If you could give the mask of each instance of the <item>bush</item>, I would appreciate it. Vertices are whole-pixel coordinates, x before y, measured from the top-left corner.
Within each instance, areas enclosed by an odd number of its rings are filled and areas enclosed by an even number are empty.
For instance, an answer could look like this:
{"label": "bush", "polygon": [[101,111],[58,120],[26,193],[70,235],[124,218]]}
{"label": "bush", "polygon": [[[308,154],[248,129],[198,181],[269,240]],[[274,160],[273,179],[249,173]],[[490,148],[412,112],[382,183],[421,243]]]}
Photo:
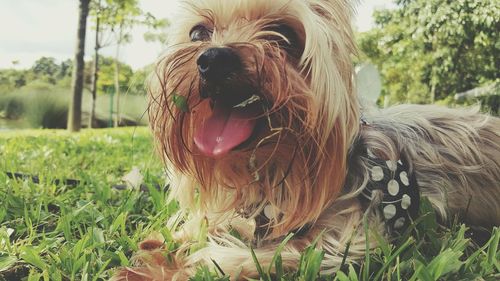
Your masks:
{"label": "bush", "polygon": [[42,81],[34,81],[34,82],[5,96],[0,97],[0,111],[3,112],[2,117],[12,120],[24,119],[32,128],[65,128],[66,124],[69,102],[69,89],[55,86]]}
{"label": "bush", "polygon": [[33,95],[25,100],[27,108],[25,116],[31,127],[36,128],[42,128],[61,129],[66,128],[68,111],[69,100],[66,95],[47,93],[40,93]]}
{"label": "bush", "polygon": [[0,112],[2,112],[1,116],[4,118],[9,119],[17,119],[21,117],[24,113],[25,109],[25,105],[23,100],[21,96],[15,95],[8,95],[0,97]]}
{"label": "bush", "polygon": [[496,116],[500,116],[500,95],[498,94],[496,95],[491,95],[480,98],[482,107],[482,110]]}
{"label": "bush", "polygon": [[[22,88],[14,91],[8,95],[0,96],[0,118],[6,118],[12,120],[24,119],[33,128],[65,128],[66,124],[71,92],[70,88],[62,85],[52,85],[42,81],[38,80]],[[146,113],[147,107],[147,96],[123,94],[120,100],[121,117],[123,126],[147,125],[148,121]],[[97,99],[96,110],[96,115],[99,127],[107,127],[110,113],[110,95],[99,95]],[[88,123],[91,101],[91,94],[86,90],[84,90],[82,105],[82,125],[86,126]]]}

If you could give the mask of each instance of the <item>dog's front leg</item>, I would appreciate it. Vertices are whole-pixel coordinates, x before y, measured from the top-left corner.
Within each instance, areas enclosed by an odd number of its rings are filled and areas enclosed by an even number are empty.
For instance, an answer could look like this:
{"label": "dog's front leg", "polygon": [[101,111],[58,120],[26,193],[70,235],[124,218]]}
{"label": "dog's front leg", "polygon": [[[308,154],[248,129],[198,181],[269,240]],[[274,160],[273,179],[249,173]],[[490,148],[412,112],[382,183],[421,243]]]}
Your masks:
{"label": "dog's front leg", "polygon": [[[210,241],[206,247],[198,251],[187,257],[187,265],[194,266],[204,265],[209,267],[213,270],[223,275],[230,276],[232,280],[246,280],[246,278],[258,278],[259,274],[256,264],[252,256],[252,249],[248,246],[232,237],[227,236],[214,238]],[[292,239],[284,248],[281,252],[283,269],[292,269],[296,267],[300,259],[302,243],[296,243]],[[262,247],[253,249],[259,264],[266,272],[269,267],[273,273],[275,269],[270,266],[276,251],[278,244],[272,244]]]}
{"label": "dog's front leg", "polygon": [[[331,274],[339,270],[343,262],[353,262],[361,260],[365,256],[366,240],[365,229],[361,227],[363,214],[356,204],[350,202],[350,208],[345,208],[341,211],[333,209],[326,211],[322,217],[305,233],[297,233],[287,243],[283,241],[284,237],[269,241],[263,240],[259,246],[251,248],[248,243],[237,238],[228,232],[218,232],[209,234],[209,241],[205,247],[186,257],[185,264],[190,267],[204,265],[231,277],[231,280],[247,280],[244,278],[259,278],[259,273],[252,254],[253,250],[260,266],[266,273],[269,268],[272,275],[276,270],[273,259],[281,243],[286,243],[280,252],[282,262],[282,266],[285,271],[292,271],[297,270],[302,252],[316,240],[315,247],[319,250],[324,251],[324,257],[321,268],[322,274]],[[370,226],[373,231],[383,233],[383,225],[378,223],[377,220],[372,220]],[[370,241],[369,248],[377,247],[375,241]]]}
{"label": "dog's front leg", "polygon": [[[156,241],[144,241],[141,245],[141,250],[136,253],[134,260],[137,266],[133,267],[127,267],[120,269],[116,275],[110,280],[114,281],[156,281],[187,280],[196,274],[196,270],[204,266],[209,267],[212,271],[216,271],[220,274],[230,276],[231,280],[247,280],[244,278],[259,278],[259,273],[251,253],[251,249],[244,245],[235,244],[235,241],[226,241],[222,245],[219,237],[218,242],[212,241],[208,242],[207,246],[189,255],[189,250],[183,249],[173,253],[169,253],[162,248]],[[288,244],[281,253],[283,269],[292,269],[296,267],[300,258],[300,250]],[[254,251],[261,267],[267,270],[272,261],[277,245],[270,245],[267,247],[254,249]],[[274,272],[275,268],[271,268],[271,272]]]}
{"label": "dog's front leg", "polygon": [[[243,227],[235,228],[246,224],[243,220],[237,222],[234,217],[226,224],[220,223],[214,228],[207,227],[206,237],[201,239],[200,230],[204,220],[199,217],[191,216],[174,236],[180,245],[175,251],[169,252],[161,239],[148,239],[140,244],[140,251],[134,256],[133,261],[137,267],[122,269],[114,279],[118,281],[127,280],[153,280],[157,281],[168,280],[185,280],[194,275],[200,266],[206,266],[225,275],[231,276],[231,280],[244,280],[244,278],[259,278],[259,273],[252,255],[252,251],[249,241],[253,239],[251,232],[245,233]],[[300,260],[301,254],[313,241],[317,240],[316,247],[325,252],[322,267],[322,273],[329,274],[338,270],[344,261],[354,261],[361,260],[365,253],[366,246],[365,242],[366,236],[361,224],[362,214],[358,206],[350,201],[349,208],[327,210],[311,229],[305,233],[296,235],[286,243],[280,253],[284,270],[296,270]],[[261,241],[258,246],[253,249],[260,265],[264,270],[271,269],[271,275],[275,272],[273,258],[279,246],[283,239],[274,239],[270,241]],[[236,229],[242,239],[235,237],[229,229]],[[372,230],[380,228],[383,224],[372,224]],[[375,242],[371,240],[370,247],[376,247]],[[350,251],[345,253],[348,246]]]}

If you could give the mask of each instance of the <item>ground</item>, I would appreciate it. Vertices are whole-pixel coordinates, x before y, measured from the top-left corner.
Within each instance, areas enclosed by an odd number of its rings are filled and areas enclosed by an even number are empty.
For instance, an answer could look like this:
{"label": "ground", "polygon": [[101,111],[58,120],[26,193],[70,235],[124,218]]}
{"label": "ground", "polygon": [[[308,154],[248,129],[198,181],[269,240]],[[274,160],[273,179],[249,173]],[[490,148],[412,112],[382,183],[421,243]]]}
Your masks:
{"label": "ground", "polygon": [[[158,232],[168,239],[171,231],[165,227],[165,221],[176,209],[175,203],[167,204],[165,200],[168,190],[160,161],[154,154],[152,138],[147,128],[129,128],[125,129],[85,130],[77,134],[70,134],[64,131],[38,130],[0,132],[0,280],[108,280],[116,267],[129,265],[131,255],[137,248],[137,244],[151,233]],[[465,226],[457,224],[448,229],[436,226],[434,216],[424,205],[421,219],[415,223],[412,236],[402,236],[393,246],[381,241],[382,246],[366,257],[364,265],[347,265],[335,276],[319,276],[317,270],[323,253],[311,247],[304,255],[300,267],[296,272],[269,274],[269,268],[260,268],[263,280],[374,280],[498,280],[500,268],[500,252],[498,248],[500,232],[497,228],[483,247],[469,239]],[[138,168],[146,181],[143,189],[117,188],[123,176],[134,168]],[[201,268],[194,280],[230,280],[221,273]],[[5,172],[14,172],[37,176],[39,183],[35,183],[31,180],[12,180]],[[54,180],[76,179],[81,182],[77,185],[65,185]],[[280,269],[280,258],[277,252],[275,267]],[[368,235],[375,235],[367,228]]]}

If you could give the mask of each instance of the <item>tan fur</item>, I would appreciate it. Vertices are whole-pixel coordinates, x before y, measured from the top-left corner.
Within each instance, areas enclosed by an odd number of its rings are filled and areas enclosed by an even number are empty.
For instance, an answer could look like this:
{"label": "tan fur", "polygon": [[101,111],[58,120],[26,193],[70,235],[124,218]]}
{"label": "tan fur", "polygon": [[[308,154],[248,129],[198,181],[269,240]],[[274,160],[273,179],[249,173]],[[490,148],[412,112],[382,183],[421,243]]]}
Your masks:
{"label": "tan fur", "polygon": [[[180,201],[181,210],[168,224],[177,230],[176,238],[185,246],[171,254],[171,262],[154,258],[163,251],[161,243],[150,242],[137,255],[138,267],[122,269],[114,280],[186,280],[201,263],[213,267],[212,259],[227,273],[241,278],[258,276],[248,246],[253,246],[261,264],[267,268],[279,243],[288,233],[310,226],[307,232],[290,240],[282,252],[284,266],[289,269],[296,267],[301,251],[323,231],[319,244],[326,252],[323,269],[326,274],[337,270],[343,258],[346,245],[350,243],[347,259],[358,263],[364,255],[366,237],[360,226],[363,216],[367,211],[371,227],[386,236],[384,224],[377,212],[363,208],[357,198],[369,179],[370,160],[355,152],[361,147],[386,160],[407,157],[416,176],[423,196],[428,197],[444,222],[458,214],[470,224],[489,226],[500,225],[500,120],[469,110],[454,110],[431,106],[400,106],[368,115],[369,126],[360,126],[361,108],[354,93],[352,56],[357,54],[350,25],[354,1],[342,0],[192,0],[184,4],[185,9],[172,28],[170,46],[159,63],[151,85],[150,121],[160,153],[171,176],[171,199]],[[198,153],[193,141],[193,131],[211,112],[208,101],[200,99],[196,59],[202,51],[214,46],[224,46],[235,50],[243,60],[246,76],[241,79],[260,87],[261,93],[273,105],[260,117],[267,122],[267,131],[260,135],[247,147],[217,159],[208,158]],[[265,27],[276,22],[285,23],[293,28],[299,37],[300,57],[295,58],[265,37],[271,33]],[[270,204],[284,215],[268,224],[268,234],[258,238],[255,218],[266,204]],[[211,25],[215,31],[210,42],[190,42],[189,30],[201,22]],[[200,236],[201,225],[208,223],[207,247],[191,253],[188,246]],[[173,94],[187,98],[188,112],[184,112],[172,103]],[[231,230],[239,231],[242,241],[230,234]],[[180,219],[183,226],[176,226]]]}

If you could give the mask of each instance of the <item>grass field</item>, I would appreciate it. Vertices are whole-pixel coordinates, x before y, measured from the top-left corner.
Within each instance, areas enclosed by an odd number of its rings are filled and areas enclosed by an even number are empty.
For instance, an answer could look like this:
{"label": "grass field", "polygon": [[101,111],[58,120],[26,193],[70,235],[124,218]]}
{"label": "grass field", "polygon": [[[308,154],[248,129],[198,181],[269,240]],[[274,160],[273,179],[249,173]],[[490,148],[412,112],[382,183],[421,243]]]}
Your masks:
{"label": "grass field", "polygon": [[[169,231],[165,226],[165,221],[176,209],[175,203],[165,204],[166,191],[157,191],[155,185],[163,186],[165,180],[160,162],[153,152],[151,136],[146,128],[128,129],[88,130],[71,135],[63,131],[17,131],[0,133],[0,280],[108,280],[116,267],[128,265],[130,256],[137,248],[137,244],[151,232],[159,232],[168,237]],[[487,243],[480,247],[469,239],[465,226],[456,224],[449,229],[438,227],[431,211],[424,203],[422,210],[423,217],[416,223],[413,236],[403,236],[393,246],[380,239],[381,246],[365,259],[363,265],[346,265],[334,276],[319,276],[318,268],[324,253],[312,247],[305,252],[298,270],[294,272],[271,274],[269,269],[256,265],[261,271],[261,280],[383,280],[499,280],[500,260],[499,242],[500,232],[497,228]],[[121,177],[130,171],[136,166],[144,176],[149,192],[131,189],[119,190],[112,186],[121,183]],[[230,280],[218,273],[201,268],[193,280]],[[17,172],[39,176],[39,183],[34,183],[30,180],[11,180],[4,172]],[[53,179],[78,179],[82,183],[76,186],[57,185]],[[275,266],[280,269],[280,258],[277,252]],[[369,235],[375,235],[367,228]]]}

